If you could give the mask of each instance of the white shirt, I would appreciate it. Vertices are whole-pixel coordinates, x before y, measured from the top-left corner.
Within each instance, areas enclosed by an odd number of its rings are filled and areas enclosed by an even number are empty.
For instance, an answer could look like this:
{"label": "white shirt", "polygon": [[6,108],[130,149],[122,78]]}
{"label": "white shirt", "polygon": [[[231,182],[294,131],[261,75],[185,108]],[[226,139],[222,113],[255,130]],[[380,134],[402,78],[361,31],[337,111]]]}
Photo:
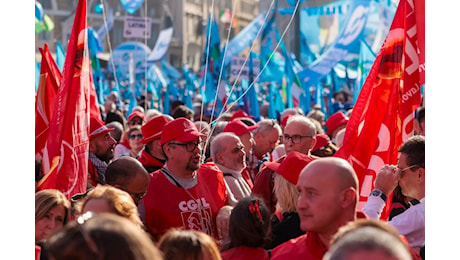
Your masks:
{"label": "white shirt", "polygon": [[[387,222],[396,228],[400,234],[405,236],[408,242],[410,247],[420,247],[425,244],[425,200],[426,199],[422,198],[419,204],[411,207],[400,214],[392,218],[392,220]],[[379,219],[382,211],[386,203],[379,197],[373,196],[369,196],[366,204],[362,210],[369,218],[374,219]]]}
{"label": "white shirt", "polygon": [[[224,179],[227,186],[227,188],[232,195],[237,201],[242,198],[251,195],[251,189],[247,183],[244,179],[241,174],[242,170],[238,172],[238,171],[233,170],[226,167],[217,163],[215,163],[224,174]],[[225,174],[231,174],[231,176],[225,176]]]}

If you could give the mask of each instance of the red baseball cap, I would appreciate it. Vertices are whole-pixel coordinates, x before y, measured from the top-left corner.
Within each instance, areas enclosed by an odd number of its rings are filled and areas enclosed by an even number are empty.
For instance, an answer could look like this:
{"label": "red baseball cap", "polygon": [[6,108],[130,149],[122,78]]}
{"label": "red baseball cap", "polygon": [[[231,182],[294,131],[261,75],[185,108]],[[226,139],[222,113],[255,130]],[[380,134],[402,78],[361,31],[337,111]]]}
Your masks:
{"label": "red baseball cap", "polygon": [[324,134],[317,134],[316,137],[316,143],[314,147],[311,151],[313,152],[325,146],[329,143],[331,142],[329,136],[328,136]]}
{"label": "red baseball cap", "polygon": [[254,130],[258,128],[259,126],[257,125],[249,126],[245,124],[245,123],[238,119],[236,119],[230,122],[224,127],[223,132],[232,132],[239,137],[246,133]]}
{"label": "red baseball cap", "polygon": [[244,110],[237,110],[239,111],[235,111],[230,119],[230,121],[232,121],[237,118],[249,118],[253,119],[256,117],[248,115]]}
{"label": "red baseball cap", "polygon": [[162,145],[170,141],[175,140],[186,143],[191,141],[196,138],[207,135],[200,133],[192,121],[183,117],[180,117],[169,122],[164,125],[162,130],[160,144]]}
{"label": "red baseball cap", "polygon": [[331,135],[333,131],[339,127],[339,126],[348,122],[349,118],[343,113],[339,111],[333,114],[328,118],[326,122],[327,132],[328,135]]}
{"label": "red baseball cap", "polygon": [[108,128],[103,121],[98,118],[92,117],[91,116],[90,121],[89,130],[90,128],[89,138],[92,139],[100,135],[111,131],[115,129],[113,128]]}
{"label": "red baseball cap", "polygon": [[162,131],[163,128],[165,124],[169,122],[163,115],[159,115],[159,116],[154,117],[141,127],[141,132],[142,130],[143,138],[139,141],[144,144],[145,144],[150,142],[161,137]]}
{"label": "red baseball cap", "polygon": [[287,154],[284,160],[280,163],[274,162],[265,162],[264,164],[270,169],[276,172],[284,177],[288,181],[295,185],[296,185],[300,174],[303,168],[309,163],[313,160],[313,159],[306,155],[296,151],[292,151]]}
{"label": "red baseball cap", "polygon": [[138,117],[142,119],[144,122],[145,120],[145,115],[141,112],[137,110],[133,111],[128,117],[128,123],[133,119],[136,117]]}
{"label": "red baseball cap", "polygon": [[288,115],[284,117],[283,117],[280,123],[281,126],[285,127],[287,124],[288,119],[294,115]]}

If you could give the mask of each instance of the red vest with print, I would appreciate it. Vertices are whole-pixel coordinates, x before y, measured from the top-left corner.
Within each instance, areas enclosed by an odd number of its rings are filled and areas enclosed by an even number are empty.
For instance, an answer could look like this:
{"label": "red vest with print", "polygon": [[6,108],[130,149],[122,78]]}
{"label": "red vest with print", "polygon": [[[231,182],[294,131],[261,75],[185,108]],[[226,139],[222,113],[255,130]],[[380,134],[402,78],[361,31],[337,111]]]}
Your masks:
{"label": "red vest with print", "polygon": [[144,198],[145,212],[145,223],[149,232],[156,241],[170,228],[174,227],[177,228],[198,230],[206,233],[218,240],[216,224],[216,217],[219,210],[224,206],[228,204],[228,196],[222,172],[213,164],[205,163],[197,171],[198,184],[187,190],[192,194],[193,198],[186,192],[184,188],[178,187],[170,182],[161,170],[150,173],[150,181],[147,193]]}

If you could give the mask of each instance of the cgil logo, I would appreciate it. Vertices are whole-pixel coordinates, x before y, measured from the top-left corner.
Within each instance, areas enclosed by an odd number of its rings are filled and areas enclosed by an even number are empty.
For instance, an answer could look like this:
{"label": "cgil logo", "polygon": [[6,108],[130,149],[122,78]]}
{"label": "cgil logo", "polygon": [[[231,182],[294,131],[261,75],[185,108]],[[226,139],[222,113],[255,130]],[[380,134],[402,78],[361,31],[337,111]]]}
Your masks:
{"label": "cgil logo", "polygon": [[179,208],[182,212],[193,211],[197,209],[198,207],[198,205],[200,205],[204,208],[210,208],[210,205],[207,203],[205,198],[199,198],[201,199],[185,201],[181,201],[178,206],[179,206]]}

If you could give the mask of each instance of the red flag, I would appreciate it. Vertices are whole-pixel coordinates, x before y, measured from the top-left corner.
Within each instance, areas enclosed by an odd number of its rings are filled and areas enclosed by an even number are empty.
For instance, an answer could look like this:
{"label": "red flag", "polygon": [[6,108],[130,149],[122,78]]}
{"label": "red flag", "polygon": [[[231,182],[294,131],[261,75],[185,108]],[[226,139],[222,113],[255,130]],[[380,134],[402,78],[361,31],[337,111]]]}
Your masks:
{"label": "red flag", "polygon": [[50,52],[47,44],[45,44],[43,49],[39,47],[42,57],[40,71],[40,80],[36,95],[35,114],[35,149],[36,159],[40,160],[43,154],[42,150],[45,146],[46,140],[48,136],[49,123],[54,110],[54,103],[60,81],[62,76],[60,71]]}
{"label": "red flag", "polygon": [[86,9],[87,5],[86,0],[79,0],[69,41],[67,53],[63,70],[63,76],[56,97],[54,112],[51,119],[48,137],[42,163],[46,174],[38,184],[38,189],[44,189],[51,188],[61,190],[68,198],[77,193],[86,192],[89,142],[88,132],[90,115],[90,96],[91,90],[90,71],[90,62],[87,41],[87,24]]}
{"label": "red flag", "polygon": [[[358,175],[360,190],[358,209],[362,209],[370,193],[373,188],[376,174],[384,164],[397,164],[398,150],[401,144],[408,138],[413,135],[413,113],[420,104],[419,55],[413,51],[418,49],[417,36],[417,29],[415,17],[413,0],[401,0],[397,9],[392,25],[383,45],[378,54],[367,79],[362,88],[347,125],[342,147],[337,152],[335,156],[343,158],[350,162]],[[389,196],[386,209],[382,213],[381,219],[387,219],[392,196]]]}

